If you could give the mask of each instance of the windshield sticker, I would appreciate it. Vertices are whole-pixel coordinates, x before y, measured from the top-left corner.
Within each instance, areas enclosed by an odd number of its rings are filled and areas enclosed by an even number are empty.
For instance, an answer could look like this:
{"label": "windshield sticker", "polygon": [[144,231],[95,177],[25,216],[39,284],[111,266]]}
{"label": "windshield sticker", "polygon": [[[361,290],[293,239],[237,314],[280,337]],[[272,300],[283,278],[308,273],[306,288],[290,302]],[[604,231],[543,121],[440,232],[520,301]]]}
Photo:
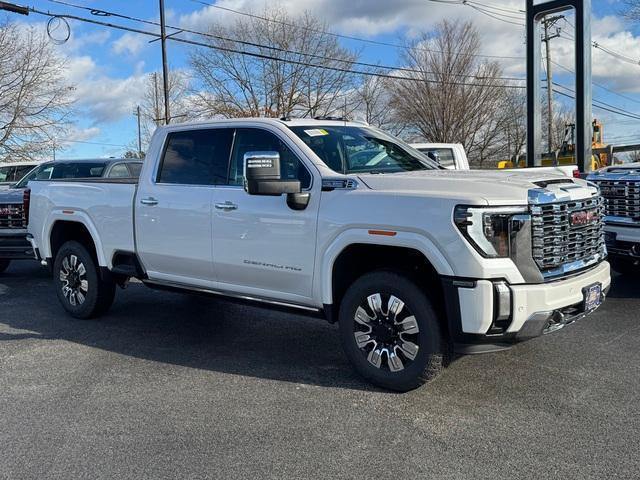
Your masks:
{"label": "windshield sticker", "polygon": [[313,137],[320,136],[324,136],[329,134],[329,132],[323,129],[311,129],[303,131],[309,136]]}

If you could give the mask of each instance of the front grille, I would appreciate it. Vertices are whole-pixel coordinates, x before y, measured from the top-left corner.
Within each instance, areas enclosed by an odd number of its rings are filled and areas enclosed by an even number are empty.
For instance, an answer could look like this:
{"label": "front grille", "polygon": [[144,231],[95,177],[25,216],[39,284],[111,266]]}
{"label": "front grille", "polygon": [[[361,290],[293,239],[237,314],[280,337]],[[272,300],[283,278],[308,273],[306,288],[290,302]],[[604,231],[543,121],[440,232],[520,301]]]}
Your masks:
{"label": "front grille", "polygon": [[545,278],[555,277],[565,275],[596,263],[605,257],[606,251],[604,236],[604,208],[602,198],[598,196],[582,200],[535,205],[531,207],[532,221],[532,245],[533,257]]}
{"label": "front grille", "polygon": [[26,228],[26,222],[24,217],[23,206],[22,204],[0,204],[0,229],[22,229]]}
{"label": "front grille", "polygon": [[601,194],[604,199],[605,213],[608,216],[622,217],[631,219],[635,221],[640,221],[640,182],[627,180],[605,180],[596,182],[600,189]]}

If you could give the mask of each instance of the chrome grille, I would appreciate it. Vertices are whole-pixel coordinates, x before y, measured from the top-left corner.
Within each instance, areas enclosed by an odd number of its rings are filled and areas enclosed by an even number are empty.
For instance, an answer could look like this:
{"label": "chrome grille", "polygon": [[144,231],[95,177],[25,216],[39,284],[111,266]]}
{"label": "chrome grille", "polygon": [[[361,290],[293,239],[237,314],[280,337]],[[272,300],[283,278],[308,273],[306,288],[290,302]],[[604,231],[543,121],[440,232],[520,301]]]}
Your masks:
{"label": "chrome grille", "polygon": [[[564,275],[596,263],[605,257],[606,253],[604,238],[604,205],[601,197],[598,196],[582,200],[535,205],[531,206],[532,222],[532,246],[533,258],[543,274],[547,278]],[[580,214],[595,216],[595,221],[590,216],[588,222],[581,224],[576,220]]]}
{"label": "chrome grille", "polygon": [[26,224],[23,211],[23,204],[0,204],[0,229],[21,229],[26,228],[25,224]]}
{"label": "chrome grille", "polygon": [[622,217],[631,219],[635,221],[640,221],[640,182],[636,181],[622,180],[604,180],[596,182],[600,189],[601,194],[604,199],[605,213],[608,216]]}

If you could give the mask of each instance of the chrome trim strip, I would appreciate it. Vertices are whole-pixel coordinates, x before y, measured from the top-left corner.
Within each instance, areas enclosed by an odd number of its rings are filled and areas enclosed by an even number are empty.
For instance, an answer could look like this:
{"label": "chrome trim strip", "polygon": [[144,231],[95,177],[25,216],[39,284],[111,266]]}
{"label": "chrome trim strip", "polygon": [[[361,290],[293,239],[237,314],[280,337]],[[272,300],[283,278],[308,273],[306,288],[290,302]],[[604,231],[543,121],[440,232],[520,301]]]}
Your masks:
{"label": "chrome trim strip", "polygon": [[291,308],[314,312],[320,312],[321,308],[312,307],[276,300],[259,297],[255,297],[222,290],[218,290],[201,287],[196,287],[176,282],[151,280],[145,279],[142,283],[176,288],[196,292],[205,293],[242,300],[250,301]]}

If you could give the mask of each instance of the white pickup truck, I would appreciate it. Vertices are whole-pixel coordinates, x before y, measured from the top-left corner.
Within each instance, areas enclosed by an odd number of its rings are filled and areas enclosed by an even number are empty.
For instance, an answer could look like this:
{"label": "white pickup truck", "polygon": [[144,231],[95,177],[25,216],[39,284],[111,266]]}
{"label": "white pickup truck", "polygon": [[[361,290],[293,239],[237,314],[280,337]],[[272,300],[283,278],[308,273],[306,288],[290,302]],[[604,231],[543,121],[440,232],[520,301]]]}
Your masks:
{"label": "white pickup truck", "polygon": [[439,371],[450,346],[461,353],[477,353],[508,348],[518,341],[549,333],[595,310],[611,285],[602,226],[602,202],[596,188],[579,179],[524,173],[444,170],[408,145],[376,129],[351,121],[239,119],[159,128],[154,134],[139,181],[105,179],[31,182],[27,203],[29,237],[37,256],[52,268],[59,302],[73,317],[90,318],[105,312],[113,301],[115,287],[134,277],[154,288],[204,292],[322,316],[338,324],[344,351],[358,372],[375,384],[400,391],[414,389]]}

